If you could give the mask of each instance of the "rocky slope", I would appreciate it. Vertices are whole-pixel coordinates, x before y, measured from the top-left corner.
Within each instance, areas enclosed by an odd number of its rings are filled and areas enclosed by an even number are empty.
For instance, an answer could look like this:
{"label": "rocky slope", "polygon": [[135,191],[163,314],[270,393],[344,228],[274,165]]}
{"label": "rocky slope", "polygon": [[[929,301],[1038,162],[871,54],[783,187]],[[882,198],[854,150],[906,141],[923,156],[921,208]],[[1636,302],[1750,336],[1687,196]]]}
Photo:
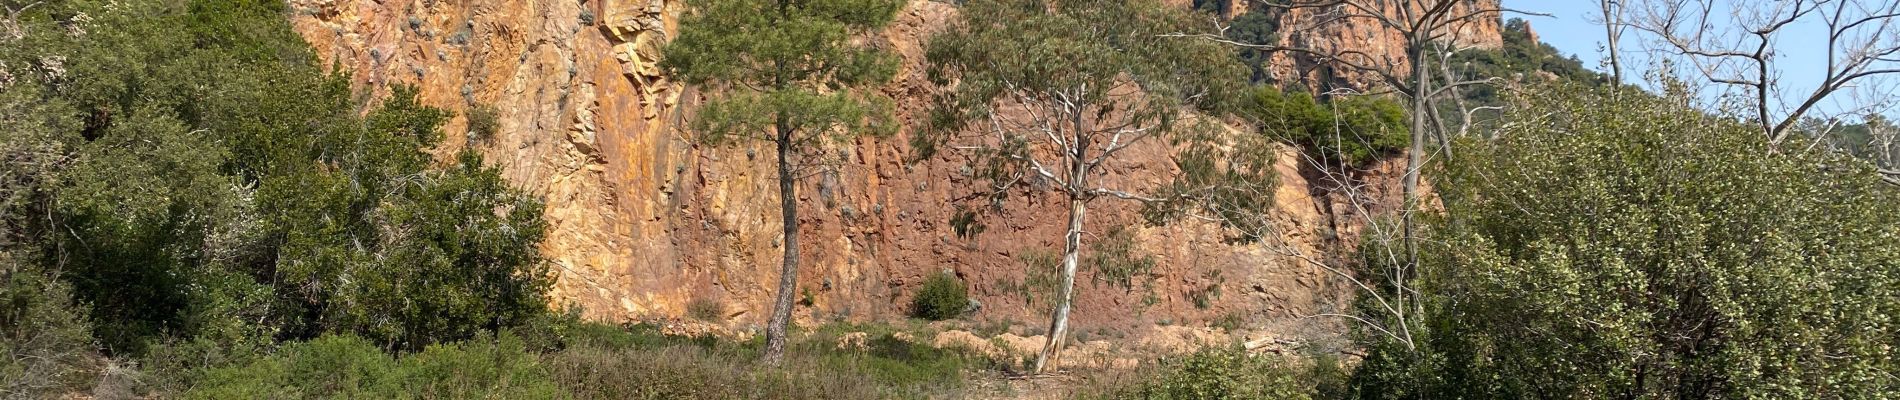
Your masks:
{"label": "rocky slope", "polygon": [[[477,147],[505,169],[507,179],[546,198],[550,234],[542,247],[558,277],[556,297],[593,318],[612,320],[679,317],[693,300],[725,303],[730,324],[740,328],[764,322],[773,289],[781,240],[770,150],[764,143],[716,149],[695,144],[683,121],[690,119],[696,92],[670,80],[655,68],[656,58],[683,7],[680,0],[503,1],[499,0],[291,0],[294,24],[324,59],[351,71],[361,87],[378,94],[395,84],[418,85],[425,102],[460,112],[480,105],[498,110],[499,133],[487,138],[459,141],[466,119],[451,121],[449,152],[463,146]],[[961,208],[983,207],[964,199],[980,188],[957,153],[909,163],[908,130],[888,139],[860,139],[847,149],[848,166],[802,182],[800,199],[806,262],[799,282],[810,302],[797,309],[800,320],[896,318],[904,313],[910,291],[929,274],[947,269],[964,278],[983,307],[973,319],[1042,325],[1046,310],[1023,299],[1022,285],[1030,280],[1022,254],[1059,249],[1064,208],[1052,195],[1034,195],[978,218],[985,231],[960,237],[950,222]],[[1134,229],[1138,251],[1157,256],[1150,287],[1129,290],[1082,276],[1075,323],[1081,331],[1119,331],[1158,324],[1196,324],[1225,319],[1283,334],[1298,334],[1314,321],[1295,317],[1338,309],[1350,293],[1339,279],[1284,253],[1324,254],[1341,238],[1355,237],[1364,219],[1288,148],[1280,156],[1281,185],[1274,195],[1287,246],[1225,245],[1218,227],[1191,221],[1159,227],[1141,226],[1132,205],[1099,200],[1089,225],[1092,241],[1116,225]],[[921,75],[921,42],[957,10],[945,2],[914,0],[882,37],[907,60],[907,67],[884,92],[899,99],[902,117],[921,116],[932,89]],[[1376,52],[1393,53],[1388,37],[1346,29],[1290,33]],[[1168,167],[1159,149],[1148,149],[1146,159],[1118,166],[1113,179],[1149,183]],[[1389,198],[1398,164],[1387,162],[1366,173],[1374,198]]]}

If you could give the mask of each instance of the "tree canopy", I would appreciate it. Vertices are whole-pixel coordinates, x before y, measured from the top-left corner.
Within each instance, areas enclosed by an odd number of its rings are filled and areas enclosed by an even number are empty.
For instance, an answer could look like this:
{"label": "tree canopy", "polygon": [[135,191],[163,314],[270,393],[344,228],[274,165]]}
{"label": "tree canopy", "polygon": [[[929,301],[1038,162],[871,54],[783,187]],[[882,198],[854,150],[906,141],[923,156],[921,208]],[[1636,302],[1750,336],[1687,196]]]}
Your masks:
{"label": "tree canopy", "polygon": [[1661,97],[1611,94],[1569,87],[1520,98],[1520,108],[1494,141],[1469,143],[1470,155],[1444,172],[1445,216],[1432,223],[1416,289],[1426,294],[1414,332],[1429,332],[1417,351],[1382,344],[1361,368],[1361,389],[1398,397],[1497,397],[1876,398],[1891,394],[1900,381],[1892,373],[1900,362],[1892,350],[1900,341],[1900,251],[1891,242],[1900,235],[1900,215],[1892,212],[1895,196],[1862,161],[1821,153],[1764,154],[1769,144],[1758,130]]}
{"label": "tree canopy", "polygon": [[23,34],[18,40],[0,40],[0,62],[13,79],[0,85],[0,120],[11,133],[0,139],[7,172],[0,180],[7,201],[0,218],[8,228],[0,249],[31,266],[18,270],[57,276],[86,307],[93,332],[113,354],[140,354],[151,343],[200,340],[222,346],[242,346],[282,338],[309,338],[325,332],[357,332],[390,349],[419,349],[434,342],[472,337],[476,331],[514,324],[543,309],[547,277],[535,248],[543,235],[539,200],[510,187],[473,152],[464,152],[442,167],[427,150],[438,144],[448,112],[420,104],[414,89],[398,87],[378,100],[352,90],[345,75],[324,73],[305,42],[289,29],[282,1],[176,1],[129,3],[47,2],[18,15]]}

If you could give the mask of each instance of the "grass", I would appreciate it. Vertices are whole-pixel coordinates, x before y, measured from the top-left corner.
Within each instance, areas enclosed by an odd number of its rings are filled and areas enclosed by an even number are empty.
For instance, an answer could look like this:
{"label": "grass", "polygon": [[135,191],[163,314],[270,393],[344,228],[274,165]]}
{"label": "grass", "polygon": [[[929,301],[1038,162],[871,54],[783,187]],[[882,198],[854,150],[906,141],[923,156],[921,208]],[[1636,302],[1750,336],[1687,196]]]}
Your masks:
{"label": "grass", "polygon": [[1237,348],[1208,348],[1184,357],[1166,360],[1132,371],[1109,371],[1086,377],[1071,397],[1078,399],[1149,399],[1328,399],[1349,397],[1346,387],[1348,376],[1338,360],[1330,357],[1319,357],[1308,359],[1252,354]]}
{"label": "grass", "polygon": [[[939,398],[961,392],[979,358],[960,351],[934,348],[912,327],[834,323],[795,336],[781,367],[762,366],[757,363],[763,339],[737,341],[717,338],[665,335],[654,325],[613,326],[572,320],[539,324],[527,330],[508,330],[467,341],[433,346],[422,352],[390,355],[363,339],[352,336],[331,336],[284,345],[266,356],[193,371],[164,371],[199,377],[179,393],[153,393],[161,397],[194,398],[249,398],[261,396],[285,398],[614,398],[639,399],[710,398],[735,399],[802,399],[817,398],[908,399]],[[838,346],[840,338],[861,332],[864,346]]]}

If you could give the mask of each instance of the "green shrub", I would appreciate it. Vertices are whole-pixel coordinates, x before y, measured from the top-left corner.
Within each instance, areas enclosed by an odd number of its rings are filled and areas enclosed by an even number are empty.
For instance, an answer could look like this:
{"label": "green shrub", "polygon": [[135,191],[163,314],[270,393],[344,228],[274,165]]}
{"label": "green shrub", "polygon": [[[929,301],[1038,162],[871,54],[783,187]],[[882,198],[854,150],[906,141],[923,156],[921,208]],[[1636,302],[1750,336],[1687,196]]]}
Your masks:
{"label": "green shrub", "polygon": [[1334,359],[1327,357],[1306,361],[1276,356],[1255,355],[1237,348],[1208,348],[1180,359],[1166,360],[1135,375],[1145,377],[1132,382],[1108,382],[1107,386],[1084,389],[1078,398],[1091,399],[1136,399],[1157,400],[1180,399],[1309,399],[1338,394],[1345,378]]}
{"label": "green shrub", "polygon": [[1892,241],[1900,235],[1900,197],[1863,161],[1793,149],[1771,152],[1759,129],[1704,113],[1680,101],[1694,96],[1679,92],[1662,97],[1558,87],[1531,91],[1495,142],[1469,143],[1440,183],[1446,214],[1425,227],[1418,272],[1410,289],[1420,291],[1425,319],[1405,328],[1417,334],[1410,345],[1387,340],[1376,345],[1355,378],[1360,391],[1381,397],[1578,398],[1887,398],[1899,393],[1900,334],[1900,255]]}
{"label": "green shrub", "polygon": [[482,104],[470,106],[466,114],[468,131],[467,136],[468,141],[474,143],[484,142],[495,137],[499,132],[498,112],[493,106]]}
{"label": "green shrub", "polygon": [[553,398],[561,393],[535,355],[526,351],[522,341],[510,334],[500,334],[457,343],[434,345],[419,353],[396,357],[386,354],[372,341],[352,336],[328,336],[283,347],[277,354],[243,365],[214,369],[197,385],[179,397],[214,399],[239,398]]}
{"label": "green shrub", "polygon": [[[826,370],[848,372],[855,376],[867,378],[881,386],[895,388],[914,393],[941,393],[959,386],[969,365],[965,355],[955,350],[941,349],[920,341],[900,339],[892,332],[873,335],[862,352],[853,350],[838,351],[834,345],[831,350],[813,348],[809,352],[820,355],[817,362]],[[828,345],[828,343],[814,341],[809,344],[814,347]]]}
{"label": "green shrub", "polygon": [[[834,324],[824,326],[790,344],[782,367],[760,366],[756,361],[763,341],[736,342],[662,335],[653,327],[637,325],[625,333],[630,340],[624,345],[577,345],[543,358],[556,381],[576,398],[674,399],[679,398],[775,399],[844,398],[928,398],[952,395],[964,385],[967,356],[959,352],[937,349],[921,342],[897,339],[891,326]],[[840,337],[854,332],[871,334],[864,350],[838,345]]]}
{"label": "green shrub", "polygon": [[1112,228],[1099,240],[1093,243],[1085,264],[1094,266],[1096,270],[1095,279],[1108,282],[1125,290],[1132,290],[1139,278],[1147,278],[1156,264],[1156,258],[1152,255],[1142,253],[1137,249],[1133,231],[1121,225]]}
{"label": "green shrub", "polygon": [[[0,89],[0,122],[10,134],[0,139],[0,157],[24,173],[0,173],[0,251],[37,251],[34,261],[61,266],[59,275],[89,314],[92,334],[110,355],[140,356],[152,342],[181,346],[203,340],[221,346],[252,345],[278,338],[309,339],[325,333],[352,332],[394,349],[419,350],[432,343],[470,338],[479,331],[515,325],[542,311],[546,274],[535,249],[542,236],[541,207],[533,197],[511,187],[472,152],[440,165],[429,149],[440,144],[446,112],[420,103],[415,88],[398,86],[384,99],[362,97],[345,74],[331,75],[287,21],[282,1],[127,2],[50,2],[17,16],[25,35],[16,45],[0,46],[0,60],[9,65],[36,65],[49,54],[64,57],[62,72],[25,74]],[[83,36],[55,28],[77,14],[92,17]]]}
{"label": "green shrub", "polygon": [[1338,96],[1324,103],[1303,92],[1284,93],[1271,86],[1262,85],[1255,88],[1246,109],[1265,134],[1303,146],[1313,157],[1329,163],[1338,163],[1350,166],[1360,166],[1404,149],[1411,144],[1409,132],[1405,127],[1405,112],[1397,103],[1385,98],[1366,96]]}
{"label": "green shrub", "polygon": [[98,369],[97,352],[84,317],[86,313],[85,307],[73,303],[68,286],[31,266],[21,263],[11,254],[0,252],[0,398],[52,398],[86,389],[95,381]]}
{"label": "green shrub", "polygon": [[877,386],[846,371],[824,369],[799,356],[789,355],[781,368],[759,367],[754,357],[736,357],[699,346],[675,346],[612,350],[588,345],[548,356],[547,361],[555,380],[575,398],[627,399],[761,399],[882,398]]}
{"label": "green shrub", "polygon": [[912,302],[912,312],[913,316],[930,320],[945,320],[959,317],[969,308],[969,301],[966,288],[961,280],[946,272],[940,272],[926,279],[914,296]]}

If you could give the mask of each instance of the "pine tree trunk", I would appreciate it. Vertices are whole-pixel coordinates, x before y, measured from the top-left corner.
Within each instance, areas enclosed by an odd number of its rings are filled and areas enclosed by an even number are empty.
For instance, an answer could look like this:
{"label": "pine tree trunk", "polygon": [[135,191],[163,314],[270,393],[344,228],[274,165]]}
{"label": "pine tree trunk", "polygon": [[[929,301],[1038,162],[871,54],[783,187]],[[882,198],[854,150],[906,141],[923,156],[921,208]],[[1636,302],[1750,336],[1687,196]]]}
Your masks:
{"label": "pine tree trunk", "polygon": [[1070,218],[1065,243],[1065,248],[1055,308],[1045,344],[1036,361],[1033,373],[1038,374],[1043,372],[1046,366],[1053,365],[1059,357],[1059,351],[1066,343],[1068,328],[1067,321],[1073,298],[1073,288],[1079,261],[1079,248],[1086,209],[1086,204],[1082,196],[1072,195],[1070,201]]}
{"label": "pine tree trunk", "polygon": [[778,291],[771,317],[766,330],[766,342],[762,362],[776,366],[782,360],[787,338],[787,331],[792,312],[798,265],[798,230],[799,222],[797,217],[795,176],[790,163],[791,142],[788,132],[780,128],[777,150],[778,155],[779,188],[783,221],[783,257],[778,286]]}

